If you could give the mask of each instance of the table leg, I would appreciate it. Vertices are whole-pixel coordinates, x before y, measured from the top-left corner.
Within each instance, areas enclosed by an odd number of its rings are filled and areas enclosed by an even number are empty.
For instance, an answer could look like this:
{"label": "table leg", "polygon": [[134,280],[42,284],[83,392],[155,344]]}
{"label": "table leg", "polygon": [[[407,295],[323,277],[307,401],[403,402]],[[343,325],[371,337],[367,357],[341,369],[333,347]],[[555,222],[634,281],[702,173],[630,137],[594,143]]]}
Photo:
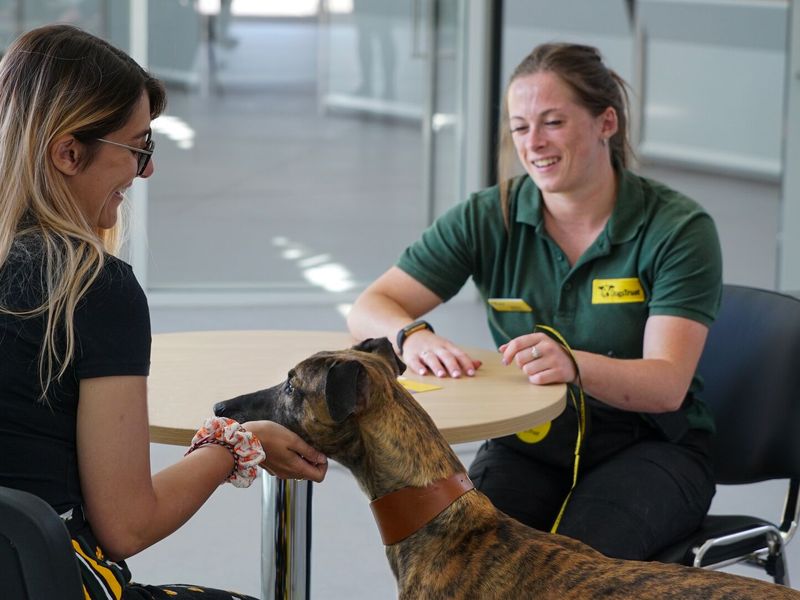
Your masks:
{"label": "table leg", "polygon": [[283,480],[262,472],[262,522],[261,537],[262,557],[261,576],[263,600],[308,600],[310,596],[310,560],[311,538],[312,486],[310,481]]}

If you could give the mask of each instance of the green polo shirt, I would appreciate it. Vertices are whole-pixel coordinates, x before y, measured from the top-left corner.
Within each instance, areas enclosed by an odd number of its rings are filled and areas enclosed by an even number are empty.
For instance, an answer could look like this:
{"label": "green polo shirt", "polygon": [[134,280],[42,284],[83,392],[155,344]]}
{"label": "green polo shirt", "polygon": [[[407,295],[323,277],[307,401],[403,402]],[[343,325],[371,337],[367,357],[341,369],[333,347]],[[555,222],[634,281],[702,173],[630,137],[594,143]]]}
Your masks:
{"label": "green polo shirt", "polygon": [[[545,231],[539,190],[527,175],[516,181],[510,195],[508,232],[503,223],[497,186],[478,192],[445,213],[400,257],[397,266],[446,301],[471,277],[485,302],[490,330],[497,345],[533,330],[535,324],[549,325],[560,332],[572,348],[624,359],[641,358],[645,323],[650,315],[675,315],[710,325],[717,314],[721,293],[721,254],[716,228],[711,218],[696,202],[657,182],[624,171],[620,174],[617,203],[603,231],[572,267],[563,252]],[[691,428],[714,429],[711,414],[702,402],[691,402],[683,407]],[[499,312],[488,305],[488,298],[522,298],[534,312]],[[694,396],[702,386],[696,375],[689,390]]]}

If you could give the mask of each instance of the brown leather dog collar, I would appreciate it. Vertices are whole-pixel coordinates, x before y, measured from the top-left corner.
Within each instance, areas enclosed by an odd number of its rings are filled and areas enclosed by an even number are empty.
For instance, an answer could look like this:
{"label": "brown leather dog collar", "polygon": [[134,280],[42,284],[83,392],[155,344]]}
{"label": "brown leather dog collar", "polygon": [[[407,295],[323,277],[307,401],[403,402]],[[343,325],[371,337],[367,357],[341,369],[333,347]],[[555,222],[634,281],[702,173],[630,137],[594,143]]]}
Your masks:
{"label": "brown leather dog collar", "polygon": [[384,545],[391,545],[400,542],[420,529],[436,517],[456,500],[474,487],[467,474],[462,472],[443,479],[437,480],[424,487],[406,487],[382,496],[369,504],[379,528]]}

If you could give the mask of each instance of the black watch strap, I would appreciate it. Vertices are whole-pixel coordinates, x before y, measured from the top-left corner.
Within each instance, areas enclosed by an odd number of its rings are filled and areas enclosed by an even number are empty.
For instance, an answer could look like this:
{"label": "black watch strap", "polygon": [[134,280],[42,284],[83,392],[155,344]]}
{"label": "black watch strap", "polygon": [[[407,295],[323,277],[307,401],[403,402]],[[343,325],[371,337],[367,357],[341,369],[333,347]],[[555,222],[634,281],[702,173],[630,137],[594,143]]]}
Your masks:
{"label": "black watch strap", "polygon": [[434,334],[434,329],[427,321],[421,320],[417,320],[400,329],[397,334],[396,343],[400,355],[402,355],[404,343],[408,336],[425,329],[429,330]]}

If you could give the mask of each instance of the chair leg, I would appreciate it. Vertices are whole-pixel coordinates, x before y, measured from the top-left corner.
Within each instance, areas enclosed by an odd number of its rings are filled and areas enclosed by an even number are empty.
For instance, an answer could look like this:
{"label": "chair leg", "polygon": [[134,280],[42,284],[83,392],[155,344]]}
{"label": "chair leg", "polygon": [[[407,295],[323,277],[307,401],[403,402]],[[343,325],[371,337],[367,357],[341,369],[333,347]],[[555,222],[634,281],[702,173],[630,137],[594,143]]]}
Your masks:
{"label": "chair leg", "polygon": [[767,573],[773,577],[775,583],[780,585],[789,586],[789,575],[784,542],[782,538],[778,538],[770,536],[768,541],[769,547],[769,551],[765,559],[764,564]]}

